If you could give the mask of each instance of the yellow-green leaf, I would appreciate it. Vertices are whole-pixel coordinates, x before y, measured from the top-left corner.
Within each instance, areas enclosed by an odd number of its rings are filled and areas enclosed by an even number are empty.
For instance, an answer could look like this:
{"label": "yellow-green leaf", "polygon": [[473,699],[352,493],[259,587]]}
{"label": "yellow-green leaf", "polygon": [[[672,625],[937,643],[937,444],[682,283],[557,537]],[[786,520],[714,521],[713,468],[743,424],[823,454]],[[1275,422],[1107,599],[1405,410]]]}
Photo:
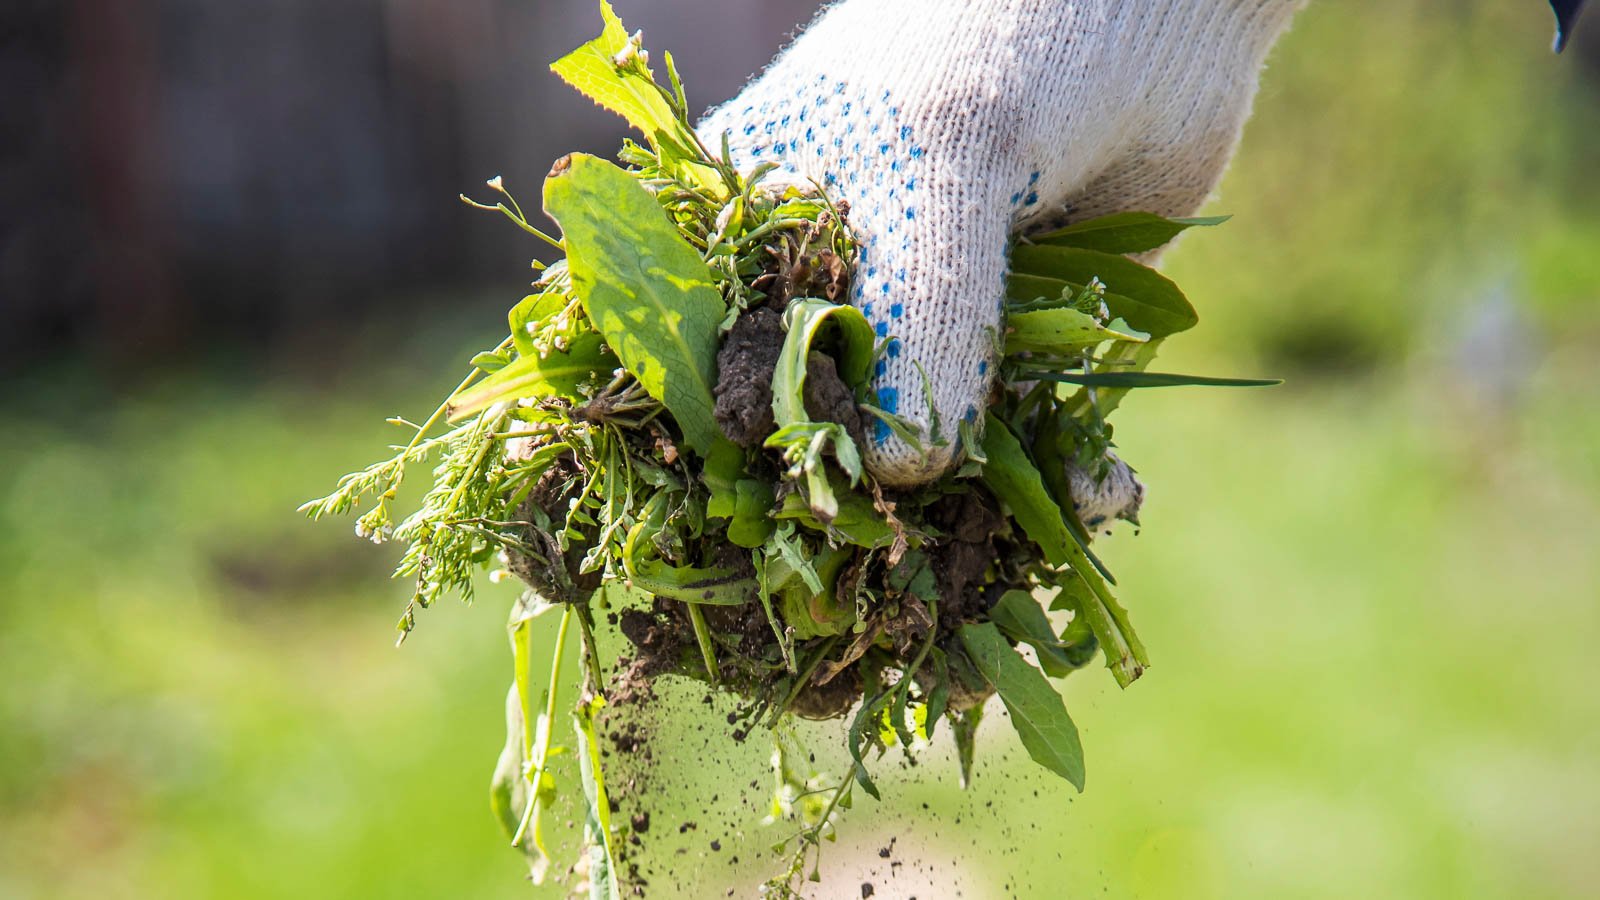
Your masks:
{"label": "yellow-green leaf", "polygon": [[617,359],[605,347],[605,341],[597,334],[584,334],[573,340],[566,351],[554,351],[542,356],[537,354],[522,356],[497,371],[478,385],[452,398],[449,408],[450,419],[457,420],[480,411],[495,403],[534,397],[560,396],[575,400],[583,399],[580,387],[605,376],[617,367]]}

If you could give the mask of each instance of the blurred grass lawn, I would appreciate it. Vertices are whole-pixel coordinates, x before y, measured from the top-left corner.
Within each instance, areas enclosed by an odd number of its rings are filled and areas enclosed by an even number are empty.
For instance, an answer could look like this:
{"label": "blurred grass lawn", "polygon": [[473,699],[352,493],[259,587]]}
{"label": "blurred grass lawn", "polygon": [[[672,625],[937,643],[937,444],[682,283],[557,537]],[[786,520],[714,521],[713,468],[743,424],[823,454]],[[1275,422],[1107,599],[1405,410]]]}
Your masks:
{"label": "blurred grass lawn", "polygon": [[[1136,396],[1118,416],[1118,441],[1151,487],[1143,537],[1117,536],[1105,548],[1157,666],[1122,695],[1098,668],[1065,685],[1089,755],[1089,792],[1072,802],[1010,754],[962,798],[947,767],[932,764],[890,804],[902,822],[927,801],[930,821],[897,831],[902,846],[946,837],[998,896],[1223,897],[1585,897],[1600,875],[1600,417],[1600,230],[1595,87],[1572,84],[1571,64],[1539,55],[1543,21],[1481,2],[1439,14],[1420,0],[1384,6],[1329,0],[1283,46],[1219,209],[1239,218],[1188,243],[1168,261],[1206,320],[1167,353],[1162,369],[1291,378],[1270,392],[1170,391]],[[480,335],[432,343],[427,365],[366,353],[359,378],[175,378],[121,397],[83,401],[75,417],[39,413],[61,393],[48,374],[13,387],[0,420],[0,897],[516,897],[531,893],[487,810],[485,781],[501,739],[507,588],[487,588],[476,606],[434,609],[402,652],[389,646],[405,588],[383,579],[397,552],[354,541],[345,522],[310,527],[292,509],[393,439],[381,417],[421,410],[472,346],[493,341],[491,321]],[[1489,330],[1489,347],[1526,347],[1498,369],[1477,350],[1462,364],[1463,323],[1505,295],[1514,324]],[[992,800],[1002,812],[952,832],[953,817]],[[863,798],[844,830],[871,831],[872,801]]]}

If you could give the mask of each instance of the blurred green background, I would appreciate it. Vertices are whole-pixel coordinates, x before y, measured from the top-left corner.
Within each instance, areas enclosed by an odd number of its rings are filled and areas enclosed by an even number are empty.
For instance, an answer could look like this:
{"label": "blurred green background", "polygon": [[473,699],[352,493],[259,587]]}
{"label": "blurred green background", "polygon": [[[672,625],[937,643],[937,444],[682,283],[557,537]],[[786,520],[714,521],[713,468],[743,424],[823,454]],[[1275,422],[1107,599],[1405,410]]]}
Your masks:
{"label": "blurred green background", "polygon": [[[860,797],[816,897],[854,897],[867,879],[882,897],[1594,897],[1600,885],[1600,280],[1600,26],[1589,29],[1563,59],[1548,55],[1548,15],[1534,3],[1317,0],[1273,56],[1244,146],[1211,211],[1235,214],[1225,227],[1189,236],[1165,263],[1202,312],[1202,326],[1165,352],[1165,370],[1288,378],[1278,390],[1146,392],[1118,413],[1117,440],[1150,486],[1143,536],[1121,533],[1104,546],[1156,666],[1125,694],[1097,667],[1063,684],[1088,752],[1088,793],[1040,780],[1014,750],[1000,753],[963,796],[943,744],[910,776],[894,775],[887,809]],[[398,652],[390,630],[408,591],[384,579],[399,550],[356,541],[347,521],[308,525],[293,510],[395,439],[384,416],[425,414],[472,351],[494,343],[532,247],[502,245],[491,272],[393,289],[313,334],[190,333],[155,361],[107,363],[115,333],[39,344],[0,386],[0,897],[538,897],[487,811],[486,781],[500,744],[509,661],[503,627],[512,588],[486,584],[475,605],[435,608]],[[722,755],[702,738],[683,747],[679,803],[698,809],[697,785],[721,784],[714,815],[743,829],[716,852],[699,842],[659,863],[651,896],[750,890],[768,871],[756,852],[772,838],[727,786],[768,779],[762,747]],[[529,120],[563,88],[535,75],[495,102]],[[444,196],[433,228],[502,237]],[[549,156],[490,162],[531,195]],[[727,91],[756,63],[700,49],[699,70],[738,65],[712,84]],[[587,4],[551,5],[565,36],[593,30]],[[758,21],[768,54],[806,3]],[[669,16],[672,4],[621,3],[625,21]],[[680,728],[720,721],[686,704],[672,713]],[[651,46],[693,53],[644,23]],[[979,750],[999,751],[1015,739],[991,730]],[[895,837],[895,870],[875,850]]]}

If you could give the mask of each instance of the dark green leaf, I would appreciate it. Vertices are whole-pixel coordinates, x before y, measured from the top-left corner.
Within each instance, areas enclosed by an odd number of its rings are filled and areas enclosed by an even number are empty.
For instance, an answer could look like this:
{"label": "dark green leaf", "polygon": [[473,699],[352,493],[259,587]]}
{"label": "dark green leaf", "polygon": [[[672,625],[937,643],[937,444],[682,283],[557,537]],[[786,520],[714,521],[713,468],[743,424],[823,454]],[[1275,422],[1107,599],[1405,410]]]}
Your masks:
{"label": "dark green leaf", "polygon": [[1080,667],[1081,663],[1075,665],[1055,631],[1048,617],[1037,601],[1026,591],[1014,590],[1006,592],[989,613],[991,621],[1010,638],[1029,644],[1037,653],[1041,667],[1048,676],[1059,678],[1064,677]]}
{"label": "dark green leaf", "polygon": [[976,705],[963,712],[951,714],[953,734],[958,754],[961,787],[966,790],[971,784],[975,753],[975,736],[983,715],[983,705]]}
{"label": "dark green leaf", "polygon": [[1057,246],[1017,246],[1012,255],[1013,271],[1021,275],[1054,279],[1062,282],[1061,291],[1075,285],[1084,285],[1097,278],[1108,287],[1105,302],[1113,316],[1125,319],[1131,327],[1155,337],[1162,337],[1189,329],[1197,323],[1198,317],[1190,303],[1174,283],[1152,269],[1124,257],[1099,251]]}
{"label": "dark green leaf", "polygon": [[1031,378],[1101,388],[1121,388],[1125,389],[1188,386],[1253,387],[1281,385],[1282,379],[1256,379],[1222,378],[1165,373],[1139,372],[1111,372],[1077,373],[1044,372],[1030,370],[1027,375]]}
{"label": "dark green leaf", "polygon": [[736,484],[736,497],[734,513],[727,531],[728,540],[738,546],[753,549],[763,546],[777,527],[772,515],[772,508],[777,499],[771,483],[750,479],[741,479]]}
{"label": "dark green leaf", "polygon": [[1030,665],[1007,643],[993,623],[964,625],[960,632],[961,641],[975,667],[1001,698],[1024,747],[1034,761],[1062,777],[1082,791],[1085,780],[1083,753],[1078,734],[1062,700],[1039,670]]}
{"label": "dark green leaf", "polygon": [[707,515],[716,518],[732,518],[737,510],[737,482],[744,476],[746,457],[744,450],[724,437],[718,436],[707,455],[703,475],[703,480],[710,493],[706,508]]}
{"label": "dark green leaf", "polygon": [[847,745],[854,763],[853,776],[858,784],[874,799],[881,800],[880,793],[867,771],[863,758],[862,748],[869,726],[876,729],[889,695],[889,690],[883,690],[862,703],[848,731]]}
{"label": "dark green leaf", "polygon": [[1059,507],[1051,497],[1038,470],[1008,426],[991,413],[987,416],[983,445],[987,462],[983,467],[983,480],[1010,510],[1029,538],[1038,544],[1051,565],[1064,565],[1068,559],[1068,546],[1075,546]]}
{"label": "dark green leaf", "polygon": [[1129,254],[1146,252],[1163,246],[1190,227],[1219,225],[1228,220],[1229,216],[1168,219],[1148,212],[1123,212],[1096,218],[1029,238],[1032,243],[1065,246],[1116,254]]}
{"label": "dark green leaf", "polygon": [[933,688],[928,692],[925,707],[926,715],[924,729],[926,738],[931,741],[934,737],[938,721],[943,718],[947,710],[950,693],[950,672],[945,652],[937,646],[930,650],[928,663],[933,669]]}
{"label": "dark green leaf", "polygon": [[717,434],[712,412],[719,325],[727,309],[712,272],[664,214],[654,198],[633,176],[614,165],[589,155],[574,155],[545,182],[545,209],[562,227],[574,289],[597,329],[645,389],[665,405],[683,432],[685,443],[703,457],[709,451]]}

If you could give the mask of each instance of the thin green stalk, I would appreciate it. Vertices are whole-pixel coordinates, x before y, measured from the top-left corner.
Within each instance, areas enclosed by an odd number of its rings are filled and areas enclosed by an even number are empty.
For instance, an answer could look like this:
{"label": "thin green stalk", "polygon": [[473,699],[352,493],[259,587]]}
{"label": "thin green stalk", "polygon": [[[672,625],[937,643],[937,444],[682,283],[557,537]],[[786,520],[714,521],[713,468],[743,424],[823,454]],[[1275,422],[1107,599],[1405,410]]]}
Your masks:
{"label": "thin green stalk", "polygon": [[715,685],[720,683],[718,663],[715,654],[710,631],[698,604],[688,603],[687,607],[698,645],[707,670],[710,683]]}
{"label": "thin green stalk", "polygon": [[[542,747],[530,784],[529,801],[518,829],[511,842],[513,847],[520,846],[525,833],[537,816],[539,786],[546,771],[549,756],[551,728],[554,721],[557,693],[559,688],[563,653],[568,629],[573,613],[572,604],[566,604],[558,630],[549,683],[545,715],[539,726],[541,734],[535,739],[533,748],[526,748],[526,753]],[[537,834],[536,824],[533,829]]]}

